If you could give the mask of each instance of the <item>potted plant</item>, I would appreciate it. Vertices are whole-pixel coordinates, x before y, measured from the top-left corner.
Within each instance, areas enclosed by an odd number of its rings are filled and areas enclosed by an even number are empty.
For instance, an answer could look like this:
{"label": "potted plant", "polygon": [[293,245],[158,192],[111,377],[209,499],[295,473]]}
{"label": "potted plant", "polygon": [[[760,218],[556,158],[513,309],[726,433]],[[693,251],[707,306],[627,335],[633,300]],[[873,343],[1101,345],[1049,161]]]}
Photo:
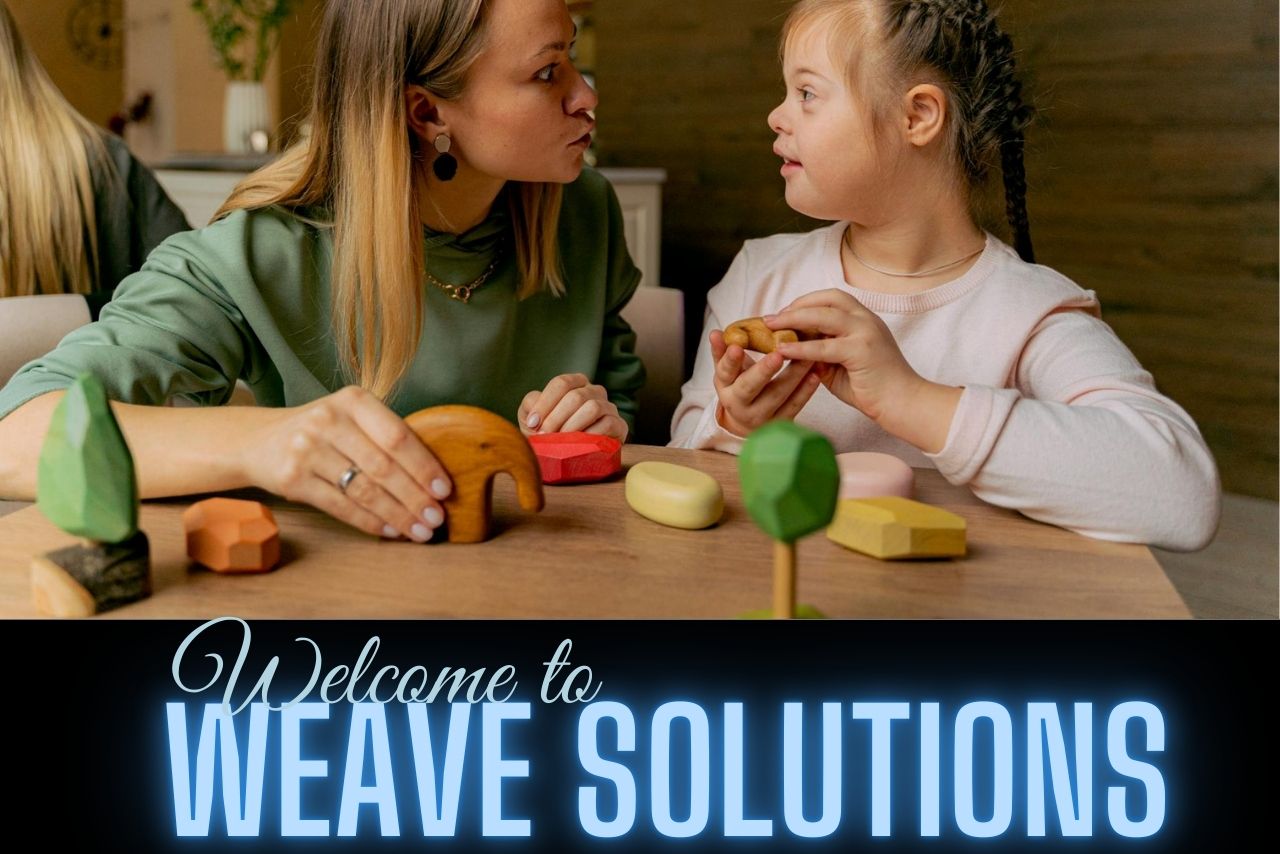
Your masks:
{"label": "potted plant", "polygon": [[224,115],[224,146],[230,153],[263,153],[269,148],[272,127],[267,95],[263,80],[271,57],[278,45],[281,28],[295,4],[295,0],[191,0],[191,8],[200,14],[210,37],[218,64],[229,78]]}

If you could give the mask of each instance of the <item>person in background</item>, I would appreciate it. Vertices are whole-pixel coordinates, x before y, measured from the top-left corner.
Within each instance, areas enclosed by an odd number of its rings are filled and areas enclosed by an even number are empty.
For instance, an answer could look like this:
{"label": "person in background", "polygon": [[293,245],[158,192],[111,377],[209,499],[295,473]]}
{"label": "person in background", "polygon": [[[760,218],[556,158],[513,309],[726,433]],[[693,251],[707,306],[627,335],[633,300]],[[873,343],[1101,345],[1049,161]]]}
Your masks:
{"label": "person in background", "polygon": [[149,253],[169,236],[191,228],[181,210],[169,198],[148,169],[136,160],[121,139],[94,126],[69,104],[21,36],[5,0],[0,0],[0,298],[43,297],[6,303],[0,314],[0,381],[20,363],[48,351],[70,329],[95,319],[121,280],[140,268]]}

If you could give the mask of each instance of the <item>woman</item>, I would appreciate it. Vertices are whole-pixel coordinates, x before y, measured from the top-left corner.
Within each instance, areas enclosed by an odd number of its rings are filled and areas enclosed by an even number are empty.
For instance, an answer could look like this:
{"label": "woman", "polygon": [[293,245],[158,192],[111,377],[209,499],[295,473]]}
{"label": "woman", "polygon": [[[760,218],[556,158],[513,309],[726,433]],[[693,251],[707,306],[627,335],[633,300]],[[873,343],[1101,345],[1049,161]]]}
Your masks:
{"label": "woman", "polygon": [[[8,7],[0,0],[0,277],[0,297],[64,294],[81,294],[87,304],[79,309],[85,319],[94,318],[122,279],[139,269],[149,252],[172,234],[189,229],[186,219],[148,170],[134,159],[122,141],[92,125],[70,106],[21,38]],[[64,305],[64,300],[46,302],[48,306]]]}
{"label": "woman", "polygon": [[206,404],[225,403],[237,378],[245,379],[265,408],[177,409],[117,405],[117,415],[134,452],[144,498],[256,486],[304,502],[369,533],[427,542],[445,519],[441,502],[452,489],[447,474],[400,417],[425,406],[447,403],[477,404],[517,420],[525,430],[595,432],[625,439],[643,374],[630,329],[619,315],[640,279],[626,252],[620,210],[607,182],[582,168],[597,98],[568,59],[575,32],[563,0],[330,0],[319,39],[310,139],[238,188],[214,226],[169,240],[120,289],[98,323],[69,337],[57,350],[25,369],[0,394],[0,493],[31,495],[35,487],[35,458],[59,394],[81,370],[95,371],[115,400],[157,404],[175,393]]}

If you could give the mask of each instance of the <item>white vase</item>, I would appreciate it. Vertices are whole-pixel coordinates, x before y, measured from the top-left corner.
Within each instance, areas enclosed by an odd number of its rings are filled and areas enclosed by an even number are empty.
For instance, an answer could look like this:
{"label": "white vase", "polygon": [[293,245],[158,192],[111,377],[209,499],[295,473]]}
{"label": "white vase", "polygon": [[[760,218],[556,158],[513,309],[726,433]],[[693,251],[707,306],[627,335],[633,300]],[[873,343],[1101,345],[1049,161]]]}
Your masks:
{"label": "white vase", "polygon": [[271,125],[266,87],[262,82],[230,81],[227,86],[224,111],[224,147],[228,153],[243,154],[265,152],[269,144]]}

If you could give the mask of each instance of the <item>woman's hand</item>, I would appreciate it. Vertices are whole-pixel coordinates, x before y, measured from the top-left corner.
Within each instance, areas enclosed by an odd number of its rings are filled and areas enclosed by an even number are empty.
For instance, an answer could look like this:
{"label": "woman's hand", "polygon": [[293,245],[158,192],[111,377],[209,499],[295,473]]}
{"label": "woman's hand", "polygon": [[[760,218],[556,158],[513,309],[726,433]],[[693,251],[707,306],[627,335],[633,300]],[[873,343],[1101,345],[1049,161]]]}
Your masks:
{"label": "woman's hand", "polygon": [[[304,406],[279,411],[279,417],[247,437],[241,459],[245,478],[254,485],[294,501],[307,503],[360,530],[388,538],[406,537],[418,542],[428,542],[446,518],[441,503],[453,490],[448,473],[405,422],[372,394],[358,387],[349,387]],[[338,484],[354,466],[358,471],[343,491]]]}
{"label": "woman's hand", "polygon": [[794,361],[783,370],[784,356],[775,351],[754,362],[739,345],[725,345],[722,330],[713,330],[710,334],[711,353],[716,366],[713,380],[720,406],[717,416],[720,425],[736,435],[745,436],[768,421],[780,419],[793,420],[809,401],[820,384],[818,374],[814,372],[812,362]]}
{"label": "woman's hand", "polygon": [[864,413],[890,433],[934,454],[943,448],[963,389],[927,382],[909,365],[884,321],[846,292],[830,289],[800,297],[779,314],[764,318],[769,329],[795,329],[820,334],[822,339],[781,344],[776,351],[788,359],[818,362],[822,381],[835,396]]}
{"label": "woman's hand", "polygon": [[614,404],[609,401],[607,391],[603,386],[591,384],[589,378],[582,374],[566,374],[553,378],[542,391],[530,391],[519,406],[518,423],[524,434],[585,432],[609,436],[625,443],[629,428]]}

